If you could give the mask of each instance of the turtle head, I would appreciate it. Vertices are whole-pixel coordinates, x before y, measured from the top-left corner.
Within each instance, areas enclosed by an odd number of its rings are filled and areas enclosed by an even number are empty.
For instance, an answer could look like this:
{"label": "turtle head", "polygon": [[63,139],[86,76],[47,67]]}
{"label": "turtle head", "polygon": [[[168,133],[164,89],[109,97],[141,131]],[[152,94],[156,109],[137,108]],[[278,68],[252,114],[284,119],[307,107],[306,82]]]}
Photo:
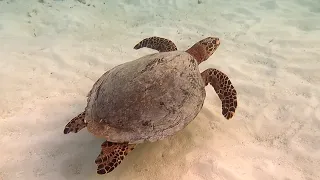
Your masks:
{"label": "turtle head", "polygon": [[198,63],[199,64],[204,61],[208,59],[216,50],[219,46],[220,45],[220,41],[219,38],[215,37],[208,37],[198,42],[191,47],[186,52],[193,56],[197,61]]}

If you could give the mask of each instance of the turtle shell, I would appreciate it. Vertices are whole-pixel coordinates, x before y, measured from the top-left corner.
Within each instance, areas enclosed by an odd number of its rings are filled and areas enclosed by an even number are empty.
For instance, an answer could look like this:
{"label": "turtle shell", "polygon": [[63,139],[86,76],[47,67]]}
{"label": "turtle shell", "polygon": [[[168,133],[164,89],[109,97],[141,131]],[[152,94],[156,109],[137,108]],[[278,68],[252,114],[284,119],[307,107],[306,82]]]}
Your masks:
{"label": "turtle shell", "polygon": [[151,142],[165,138],[184,128],[191,121],[195,118],[201,109],[206,95],[205,89],[205,85],[200,74],[196,60],[189,54],[183,51],[174,51],[151,54],[129,62],[116,66],[101,76],[96,82],[88,95],[85,120],[88,124],[88,131],[97,136],[105,138],[109,141],[114,142],[126,142],[134,144],[147,141]]}

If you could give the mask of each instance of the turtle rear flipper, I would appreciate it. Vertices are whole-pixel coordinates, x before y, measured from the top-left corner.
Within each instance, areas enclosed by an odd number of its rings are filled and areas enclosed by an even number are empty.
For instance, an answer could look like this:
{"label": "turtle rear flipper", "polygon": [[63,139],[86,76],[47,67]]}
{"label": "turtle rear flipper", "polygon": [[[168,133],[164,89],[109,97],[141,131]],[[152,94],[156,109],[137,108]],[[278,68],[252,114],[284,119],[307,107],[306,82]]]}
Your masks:
{"label": "turtle rear flipper", "polygon": [[136,145],[135,144],[121,143],[115,143],[107,141],[105,141],[101,146],[101,151],[99,155],[96,159],[95,162],[97,165],[97,173],[102,175],[108,173],[112,171],[122,162],[126,155],[134,149]]}
{"label": "turtle rear flipper", "polygon": [[85,116],[85,112],[83,112],[81,113],[75,117],[70,121],[68,123],[65,127],[64,132],[64,134],[67,134],[71,132],[77,133],[78,132],[82,129],[86,127],[87,125],[87,124],[84,120]]}

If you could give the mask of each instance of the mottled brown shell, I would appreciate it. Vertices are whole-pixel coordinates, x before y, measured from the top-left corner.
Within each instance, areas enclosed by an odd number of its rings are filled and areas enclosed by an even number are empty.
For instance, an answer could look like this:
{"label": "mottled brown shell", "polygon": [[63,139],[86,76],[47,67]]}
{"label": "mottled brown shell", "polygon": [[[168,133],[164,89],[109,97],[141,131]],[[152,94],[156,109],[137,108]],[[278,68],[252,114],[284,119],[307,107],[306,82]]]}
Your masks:
{"label": "mottled brown shell", "polygon": [[85,120],[88,124],[87,127],[90,132],[97,136],[103,137],[112,142],[118,142],[141,143],[147,140],[151,142],[165,138],[184,128],[188,123],[194,119],[201,109],[206,95],[205,90],[205,85],[200,74],[196,60],[188,53],[181,51],[175,51],[171,52],[165,52],[148,55],[133,61],[118,65],[101,76],[94,85],[88,95],[88,101]]}

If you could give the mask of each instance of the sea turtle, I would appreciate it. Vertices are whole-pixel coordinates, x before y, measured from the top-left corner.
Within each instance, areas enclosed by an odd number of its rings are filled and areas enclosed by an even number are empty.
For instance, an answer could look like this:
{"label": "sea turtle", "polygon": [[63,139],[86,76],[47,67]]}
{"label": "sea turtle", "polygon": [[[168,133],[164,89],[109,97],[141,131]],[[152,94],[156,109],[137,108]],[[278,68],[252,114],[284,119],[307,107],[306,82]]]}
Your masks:
{"label": "sea turtle", "polygon": [[223,73],[216,69],[210,68],[200,73],[198,66],[201,62],[207,60],[218,47],[220,43],[219,39],[214,37],[208,37],[198,42],[186,51],[178,51],[175,44],[171,41],[167,39],[159,37],[151,37],[142,40],[133,49],[139,49],[145,47],[154,49],[160,52],[144,56],[138,59],[117,66],[104,73],[95,83],[87,96],[87,105],[84,111],[74,118],[65,126],[64,135],[72,132],[76,133],[86,127],[89,132],[96,136],[105,138],[106,140],[101,146],[101,151],[95,162],[97,165],[97,174],[103,174],[108,173],[114,170],[123,160],[127,154],[133,150],[138,143],[149,142],[153,142],[172,135],[186,126],[197,116],[203,105],[206,95],[205,86],[211,84],[222,102],[222,114],[227,119],[233,118],[237,105],[237,93],[228,77]]}

